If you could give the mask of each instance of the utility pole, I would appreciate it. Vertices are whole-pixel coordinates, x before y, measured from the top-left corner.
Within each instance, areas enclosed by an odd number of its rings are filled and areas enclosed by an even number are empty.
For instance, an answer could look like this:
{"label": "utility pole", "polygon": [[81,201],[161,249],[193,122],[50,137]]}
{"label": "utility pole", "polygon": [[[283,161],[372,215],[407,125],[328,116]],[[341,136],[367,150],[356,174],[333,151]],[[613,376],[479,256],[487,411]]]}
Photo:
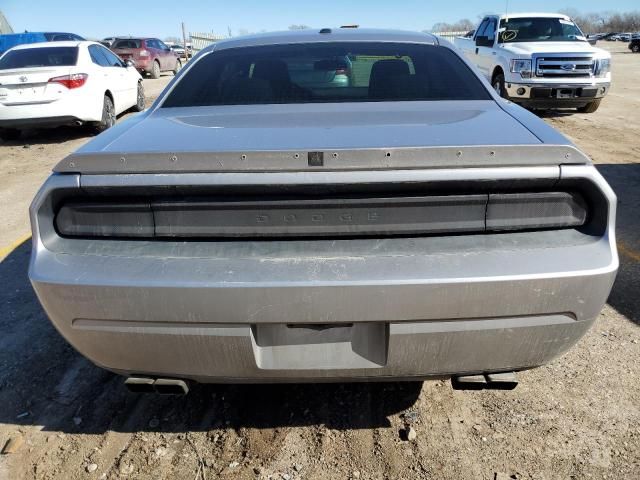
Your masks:
{"label": "utility pole", "polygon": [[186,39],[185,26],[184,22],[181,22],[182,30],[183,42],[183,46],[185,53],[185,61],[188,61],[189,59],[189,55],[187,47]]}

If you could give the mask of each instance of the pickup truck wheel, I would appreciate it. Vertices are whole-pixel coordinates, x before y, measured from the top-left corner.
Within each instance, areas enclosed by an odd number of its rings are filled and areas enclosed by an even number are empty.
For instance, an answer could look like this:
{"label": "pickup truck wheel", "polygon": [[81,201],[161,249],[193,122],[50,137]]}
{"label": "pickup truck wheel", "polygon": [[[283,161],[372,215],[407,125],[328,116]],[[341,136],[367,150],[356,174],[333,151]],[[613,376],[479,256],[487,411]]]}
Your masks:
{"label": "pickup truck wheel", "polygon": [[21,136],[21,132],[19,129],[9,128],[2,128],[4,129],[0,129],[0,138],[4,141],[8,141],[17,140]]}
{"label": "pickup truck wheel", "polygon": [[161,71],[159,62],[156,59],[153,63],[151,74],[152,79],[156,79],[160,78]]}
{"label": "pickup truck wheel", "polygon": [[96,124],[95,129],[98,134],[110,128],[115,125],[116,119],[115,108],[113,102],[109,96],[105,95],[104,99],[102,116],[102,120]]}
{"label": "pickup truck wheel", "polygon": [[505,78],[503,74],[497,74],[494,78],[493,82],[493,86],[496,92],[503,98],[507,98],[506,90],[505,85]]}
{"label": "pickup truck wheel", "polygon": [[138,82],[137,91],[137,100],[136,104],[133,108],[134,111],[139,112],[143,111],[145,107],[145,98],[144,89],[142,83],[143,82]]}
{"label": "pickup truck wheel", "polygon": [[631,50],[635,53],[639,53],[640,51],[640,45],[633,45]]}
{"label": "pickup truck wheel", "polygon": [[598,99],[591,102],[585,106],[577,109],[579,113],[591,113],[595,112],[599,107],[602,99]]}
{"label": "pickup truck wheel", "polygon": [[182,63],[180,59],[177,59],[176,62],[173,72],[174,75],[176,75],[182,67]]}

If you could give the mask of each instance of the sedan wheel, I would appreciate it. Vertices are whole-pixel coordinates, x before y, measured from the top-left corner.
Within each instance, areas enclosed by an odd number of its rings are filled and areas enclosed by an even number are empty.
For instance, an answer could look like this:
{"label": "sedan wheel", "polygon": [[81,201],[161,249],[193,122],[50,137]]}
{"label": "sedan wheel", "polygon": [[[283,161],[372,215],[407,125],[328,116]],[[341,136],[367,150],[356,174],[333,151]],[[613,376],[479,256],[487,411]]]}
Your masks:
{"label": "sedan wheel", "polygon": [[182,65],[181,60],[177,59],[176,62],[175,67],[173,71],[173,74],[176,75],[182,67]]}
{"label": "sedan wheel", "polygon": [[140,112],[144,110],[146,105],[146,101],[143,87],[142,82],[138,82],[137,91],[137,100],[136,104],[133,108],[134,111]]}
{"label": "sedan wheel", "polygon": [[157,60],[153,62],[153,65],[151,75],[153,79],[156,79],[160,78],[161,72],[159,63]]}
{"label": "sedan wheel", "polygon": [[640,45],[634,45],[632,48],[632,52],[637,53],[639,53],[640,51]]}
{"label": "sedan wheel", "polygon": [[96,129],[98,133],[102,132],[110,128],[115,125],[116,121],[116,117],[115,108],[113,102],[110,97],[105,95],[104,99],[102,116],[102,120],[96,125]]}
{"label": "sedan wheel", "polygon": [[498,95],[503,98],[506,98],[506,93],[504,76],[501,74],[497,74],[493,81],[493,87]]}

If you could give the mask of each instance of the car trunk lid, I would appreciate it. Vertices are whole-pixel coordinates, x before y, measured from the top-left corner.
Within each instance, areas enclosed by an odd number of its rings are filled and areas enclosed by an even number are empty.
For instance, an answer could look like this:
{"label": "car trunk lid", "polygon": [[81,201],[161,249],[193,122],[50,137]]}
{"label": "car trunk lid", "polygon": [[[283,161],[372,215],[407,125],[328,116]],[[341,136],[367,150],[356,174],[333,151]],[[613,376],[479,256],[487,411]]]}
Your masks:
{"label": "car trunk lid", "polygon": [[19,105],[35,103],[45,103],[53,101],[59,98],[64,92],[67,89],[59,84],[47,82],[52,78],[60,76],[68,75],[72,72],[72,67],[61,67],[55,68],[44,67],[38,68],[0,70],[0,103],[7,105]]}
{"label": "car trunk lid", "polygon": [[263,105],[157,109],[129,126],[118,127],[94,140],[60,163],[55,170],[90,173],[129,172],[192,172],[350,170],[512,165],[544,165],[586,161],[570,144],[546,148],[538,137],[493,101],[446,102],[372,102],[352,104]]}

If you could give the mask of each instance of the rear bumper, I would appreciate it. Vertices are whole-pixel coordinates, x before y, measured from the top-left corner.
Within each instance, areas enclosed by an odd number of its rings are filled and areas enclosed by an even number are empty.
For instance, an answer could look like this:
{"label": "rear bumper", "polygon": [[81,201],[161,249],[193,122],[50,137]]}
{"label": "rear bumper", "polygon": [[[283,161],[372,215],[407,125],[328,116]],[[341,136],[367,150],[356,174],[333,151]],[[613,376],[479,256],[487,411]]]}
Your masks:
{"label": "rear bumper", "polygon": [[33,252],[29,275],[39,298],[56,328],[73,346],[99,366],[124,374],[162,375],[211,382],[331,381],[411,378],[524,369],[542,365],[569,349],[588,330],[607,299],[618,265],[613,228],[616,197],[592,166],[566,168],[567,175],[587,176],[606,193],[609,204],[609,228],[604,236],[594,237],[571,230],[495,235],[326,241],[262,242],[106,242],[60,239],[49,224],[51,190],[78,187],[79,176],[54,175],[35,199],[31,211],[34,233]]}
{"label": "rear bumper", "polygon": [[102,113],[102,107],[101,98],[96,97],[96,101],[86,101],[70,93],[68,97],[45,103],[18,105],[8,105],[0,104],[0,127],[13,128],[30,128],[72,125],[78,121],[85,122],[100,121]]}
{"label": "rear bumper", "polygon": [[135,61],[135,67],[141,74],[144,73],[149,73],[152,71],[153,63],[153,59],[149,58],[136,58]]}
{"label": "rear bumper", "polygon": [[[78,345],[83,344],[81,352],[94,351],[92,358],[98,365],[123,375],[140,374],[153,377],[171,376],[206,383],[246,383],[370,381],[425,379],[468,373],[485,373],[528,369],[548,363],[576,343],[592,325],[593,321],[577,321],[569,316],[552,315],[484,320],[475,319],[455,321],[362,323],[349,327],[349,334],[323,343],[296,345],[258,344],[261,335],[255,326],[214,324],[196,327],[177,324],[140,325],[136,324],[83,325]],[[317,330],[300,330],[310,339],[317,336]],[[283,330],[283,324],[265,327]],[[118,362],[112,361],[117,354],[123,359]]]}
{"label": "rear bumper", "polygon": [[0,120],[0,128],[37,128],[52,127],[70,125],[74,125],[82,121],[78,118],[73,116],[59,116],[55,117],[28,118]]}

